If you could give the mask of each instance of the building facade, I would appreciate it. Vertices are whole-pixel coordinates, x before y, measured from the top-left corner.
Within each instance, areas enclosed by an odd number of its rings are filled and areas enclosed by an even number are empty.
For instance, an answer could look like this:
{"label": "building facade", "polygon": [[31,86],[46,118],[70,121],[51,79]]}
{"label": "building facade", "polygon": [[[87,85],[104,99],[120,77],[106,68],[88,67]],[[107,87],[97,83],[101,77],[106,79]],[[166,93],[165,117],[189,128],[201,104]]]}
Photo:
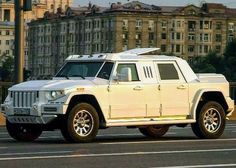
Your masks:
{"label": "building facade", "polygon": [[64,59],[71,54],[88,54],[106,52],[118,52],[138,47],[159,47],[162,54],[171,55],[175,55],[190,61],[196,58],[204,56],[211,51],[215,51],[221,56],[228,42],[234,39],[236,34],[235,28],[236,20],[236,9],[228,8],[222,4],[206,3],[199,7],[192,5],[179,7],[165,6],[166,7],[145,4],[135,1],[125,4],[117,3],[112,5],[108,8],[99,7],[91,4],[86,8],[68,8],[65,13],[59,13],[55,14],[47,13],[43,19],[31,22],[29,25],[29,67],[34,78],[47,78],[53,75],[63,63]]}
{"label": "building facade", "polygon": [[14,23],[12,22],[4,22],[0,21],[0,65],[4,58],[2,57],[5,56],[12,56],[14,51]]}
{"label": "building facade", "polygon": [[[55,12],[60,8],[61,11],[65,11],[67,7],[68,7],[72,4],[72,0],[33,0],[32,5],[32,11],[30,11],[24,12],[25,30],[25,42],[24,46],[25,59],[25,63],[24,65],[27,70],[28,68],[28,44],[27,40],[28,36],[28,28],[27,23],[31,21],[32,20],[36,20],[39,18],[43,18],[45,13],[48,11]],[[12,26],[13,24],[13,32],[11,36],[11,45],[15,44],[14,43],[14,14],[15,11],[14,6],[14,0],[0,0],[0,21],[5,22],[7,23],[4,25],[8,25],[10,21]],[[5,44],[0,44],[0,48],[2,48],[2,53],[6,53],[6,52],[13,56],[14,54],[14,46],[9,47],[5,48]],[[5,32],[5,29],[1,30],[0,26],[0,31]],[[2,41],[7,41],[3,39],[2,39]],[[0,55],[1,57],[1,52]]]}

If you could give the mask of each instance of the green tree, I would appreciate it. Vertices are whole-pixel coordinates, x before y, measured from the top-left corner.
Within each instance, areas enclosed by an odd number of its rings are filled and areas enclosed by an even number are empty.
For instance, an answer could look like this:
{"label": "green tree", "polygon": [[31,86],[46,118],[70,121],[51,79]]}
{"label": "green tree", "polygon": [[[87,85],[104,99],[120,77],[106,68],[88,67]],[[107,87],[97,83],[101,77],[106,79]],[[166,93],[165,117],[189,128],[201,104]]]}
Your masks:
{"label": "green tree", "polygon": [[2,81],[12,81],[13,79],[13,74],[14,60],[12,56],[4,55],[1,56],[2,60],[1,59],[2,66],[0,68],[0,77]]}
{"label": "green tree", "polygon": [[206,57],[199,57],[198,59],[194,60],[193,64],[191,65],[193,69],[196,73],[223,73],[225,70],[224,62],[224,58],[222,56],[218,56],[216,52],[214,51],[210,51]]}
{"label": "green tree", "polygon": [[236,81],[236,39],[232,40],[234,41],[228,43],[225,50],[224,56],[224,60],[226,68],[225,69],[224,74],[227,78],[228,80],[232,81]]}

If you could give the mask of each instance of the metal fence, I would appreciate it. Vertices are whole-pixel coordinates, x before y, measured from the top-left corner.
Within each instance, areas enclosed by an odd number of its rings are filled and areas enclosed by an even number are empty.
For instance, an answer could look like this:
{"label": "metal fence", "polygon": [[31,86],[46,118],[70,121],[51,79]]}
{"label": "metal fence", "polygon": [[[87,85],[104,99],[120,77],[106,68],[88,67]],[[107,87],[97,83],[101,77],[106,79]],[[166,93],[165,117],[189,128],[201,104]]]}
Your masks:
{"label": "metal fence", "polygon": [[[5,99],[8,93],[8,88],[12,86],[14,84],[11,82],[0,82],[0,103],[4,103],[3,102]],[[231,98],[235,101],[235,106],[236,104],[236,82],[231,82],[230,85],[230,94]]]}

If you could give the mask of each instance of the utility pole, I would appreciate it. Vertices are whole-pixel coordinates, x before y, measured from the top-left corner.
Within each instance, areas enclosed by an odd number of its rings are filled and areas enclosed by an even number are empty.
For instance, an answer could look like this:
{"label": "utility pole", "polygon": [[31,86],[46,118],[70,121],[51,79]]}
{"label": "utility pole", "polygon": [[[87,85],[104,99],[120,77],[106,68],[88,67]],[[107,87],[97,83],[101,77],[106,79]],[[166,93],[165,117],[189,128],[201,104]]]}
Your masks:
{"label": "utility pole", "polygon": [[23,79],[24,71],[24,39],[24,11],[31,11],[32,9],[32,0],[14,0],[15,8],[15,37],[14,50],[15,48],[14,55],[14,81],[15,83],[19,83],[23,82],[24,78]]}
{"label": "utility pole", "polygon": [[24,2],[23,0],[14,0],[15,4],[15,41],[14,46],[15,50],[14,55],[15,60],[14,65],[15,65],[14,70],[14,77],[15,81],[13,82],[18,83],[23,82],[23,77],[24,59],[24,12],[23,8]]}

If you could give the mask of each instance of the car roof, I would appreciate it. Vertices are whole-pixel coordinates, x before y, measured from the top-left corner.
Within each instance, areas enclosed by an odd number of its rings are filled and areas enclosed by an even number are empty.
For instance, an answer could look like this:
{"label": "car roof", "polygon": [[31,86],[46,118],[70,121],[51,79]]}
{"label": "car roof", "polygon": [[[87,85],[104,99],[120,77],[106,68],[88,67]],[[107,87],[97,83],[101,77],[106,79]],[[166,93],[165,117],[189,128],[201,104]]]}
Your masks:
{"label": "car roof", "polygon": [[128,50],[123,52],[117,53],[104,53],[88,55],[72,55],[67,58],[66,61],[105,61],[103,60],[112,61],[148,61],[153,60],[151,61],[158,60],[162,60],[167,61],[172,60],[172,61],[180,59],[180,58],[174,56],[158,55],[142,55],[144,54],[152,52],[159,50],[159,48],[134,48],[136,49]]}

